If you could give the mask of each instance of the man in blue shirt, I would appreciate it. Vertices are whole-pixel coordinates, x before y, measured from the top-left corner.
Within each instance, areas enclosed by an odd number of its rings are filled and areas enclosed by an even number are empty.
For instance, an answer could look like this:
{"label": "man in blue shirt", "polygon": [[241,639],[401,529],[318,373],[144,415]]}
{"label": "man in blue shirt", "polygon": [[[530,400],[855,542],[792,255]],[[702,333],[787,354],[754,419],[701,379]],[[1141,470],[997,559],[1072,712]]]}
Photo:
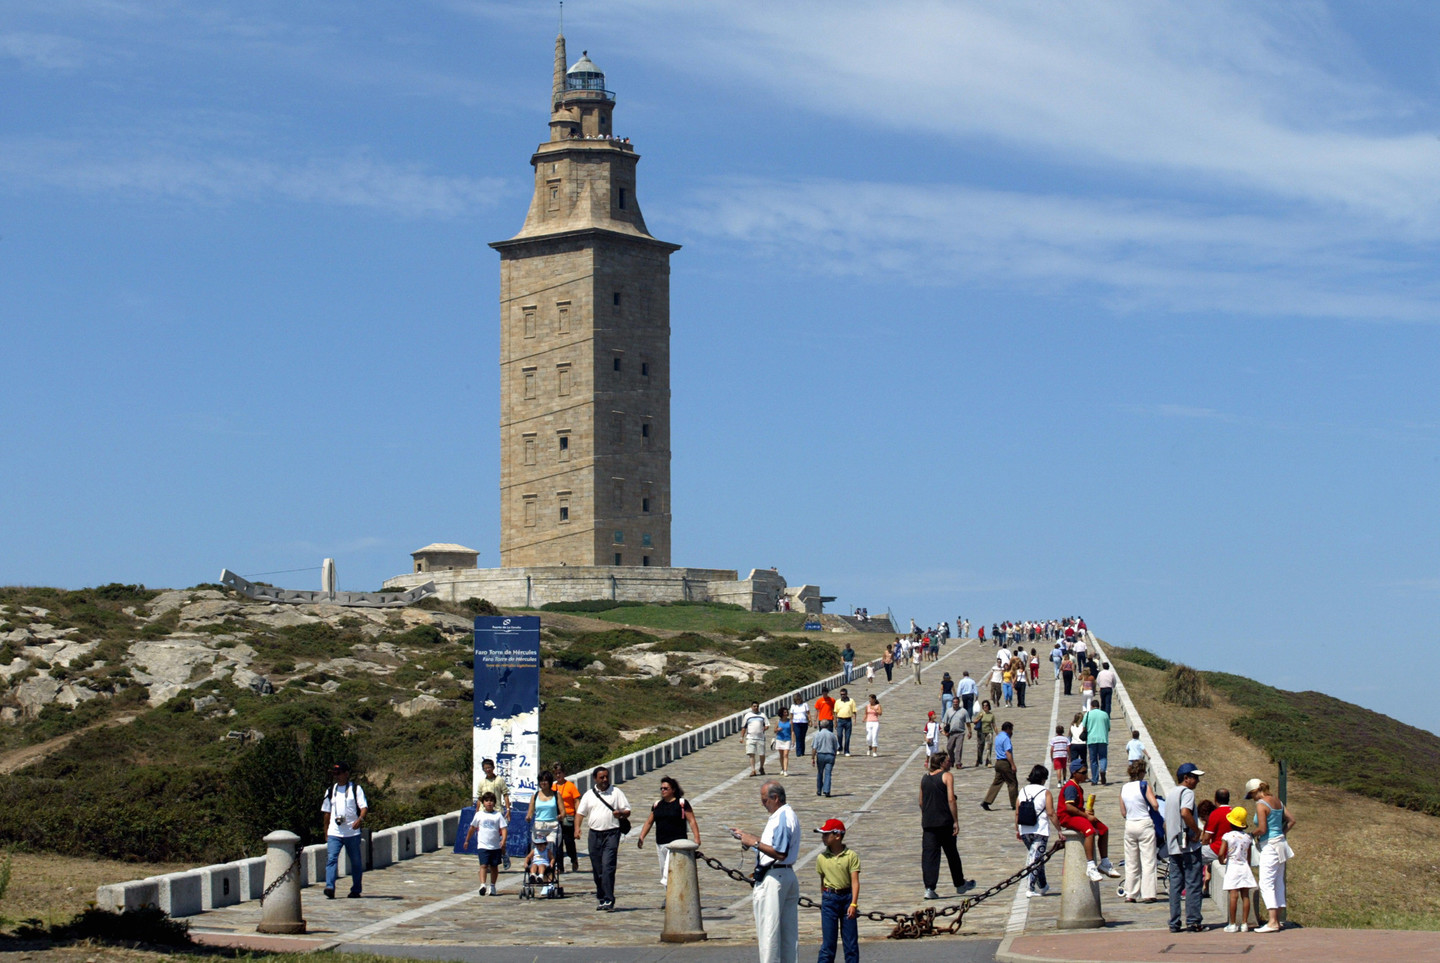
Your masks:
{"label": "man in blue shirt", "polygon": [[1013,722],[1007,721],[1002,724],[1000,733],[996,735],[994,745],[994,777],[981,807],[986,810],[990,810],[1001,786],[1006,786],[1012,811],[1017,807],[1018,793],[1017,766],[1014,753],[1012,734],[1013,730]]}
{"label": "man in blue shirt", "polygon": [[978,686],[974,679],[970,678],[968,671],[962,671],[962,678],[957,684],[956,693],[960,696],[965,712],[969,716],[973,716],[975,700],[978,692]]}

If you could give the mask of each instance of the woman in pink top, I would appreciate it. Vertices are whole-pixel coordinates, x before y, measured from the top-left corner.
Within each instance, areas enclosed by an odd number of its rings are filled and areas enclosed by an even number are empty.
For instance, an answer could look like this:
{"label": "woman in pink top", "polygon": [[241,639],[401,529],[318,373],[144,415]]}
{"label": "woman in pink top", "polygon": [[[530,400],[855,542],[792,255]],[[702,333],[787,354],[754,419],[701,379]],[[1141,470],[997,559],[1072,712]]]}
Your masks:
{"label": "woman in pink top", "polygon": [[878,736],[881,716],[883,711],[876,695],[871,692],[868,703],[864,707],[864,717],[867,745],[867,755],[878,756]]}

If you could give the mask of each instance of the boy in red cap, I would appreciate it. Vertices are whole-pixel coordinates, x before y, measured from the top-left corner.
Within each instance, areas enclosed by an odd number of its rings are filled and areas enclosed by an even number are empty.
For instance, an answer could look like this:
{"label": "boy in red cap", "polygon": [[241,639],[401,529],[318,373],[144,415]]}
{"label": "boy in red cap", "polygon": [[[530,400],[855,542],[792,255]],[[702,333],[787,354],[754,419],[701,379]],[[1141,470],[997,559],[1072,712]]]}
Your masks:
{"label": "boy in red cap", "polygon": [[814,831],[821,834],[827,850],[817,856],[816,866],[821,882],[822,945],[816,963],[833,963],[836,953],[836,932],[838,928],[843,943],[845,963],[859,963],[858,916],[860,860],[857,854],[844,845],[845,825],[840,819],[831,818]]}

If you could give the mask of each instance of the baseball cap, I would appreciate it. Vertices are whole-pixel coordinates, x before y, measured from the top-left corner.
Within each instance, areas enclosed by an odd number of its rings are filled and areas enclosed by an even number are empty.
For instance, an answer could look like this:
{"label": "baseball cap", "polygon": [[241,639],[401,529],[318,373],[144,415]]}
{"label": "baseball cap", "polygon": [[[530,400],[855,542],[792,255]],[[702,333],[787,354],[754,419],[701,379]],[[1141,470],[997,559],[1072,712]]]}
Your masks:
{"label": "baseball cap", "polygon": [[1180,766],[1177,771],[1177,779],[1182,780],[1192,774],[1198,777],[1205,775],[1204,771],[1200,769],[1193,763],[1185,763]]}
{"label": "baseball cap", "polygon": [[1262,781],[1258,778],[1252,778],[1245,784],[1245,798],[1251,798],[1255,792],[1260,786]]}
{"label": "baseball cap", "polygon": [[845,833],[846,829],[845,825],[841,820],[834,818],[830,818],[820,827],[812,831],[819,833]]}

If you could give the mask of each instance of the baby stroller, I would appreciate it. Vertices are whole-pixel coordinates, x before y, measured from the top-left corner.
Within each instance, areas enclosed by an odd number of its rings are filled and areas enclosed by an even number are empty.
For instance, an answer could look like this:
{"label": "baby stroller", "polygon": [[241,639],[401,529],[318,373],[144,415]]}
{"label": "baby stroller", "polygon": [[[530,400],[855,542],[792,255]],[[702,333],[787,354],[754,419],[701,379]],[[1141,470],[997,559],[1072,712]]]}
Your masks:
{"label": "baby stroller", "polygon": [[563,888],[559,884],[555,863],[558,850],[553,840],[547,835],[539,835],[534,839],[533,846],[526,863],[526,878],[520,889],[519,899],[550,898],[564,898]]}

